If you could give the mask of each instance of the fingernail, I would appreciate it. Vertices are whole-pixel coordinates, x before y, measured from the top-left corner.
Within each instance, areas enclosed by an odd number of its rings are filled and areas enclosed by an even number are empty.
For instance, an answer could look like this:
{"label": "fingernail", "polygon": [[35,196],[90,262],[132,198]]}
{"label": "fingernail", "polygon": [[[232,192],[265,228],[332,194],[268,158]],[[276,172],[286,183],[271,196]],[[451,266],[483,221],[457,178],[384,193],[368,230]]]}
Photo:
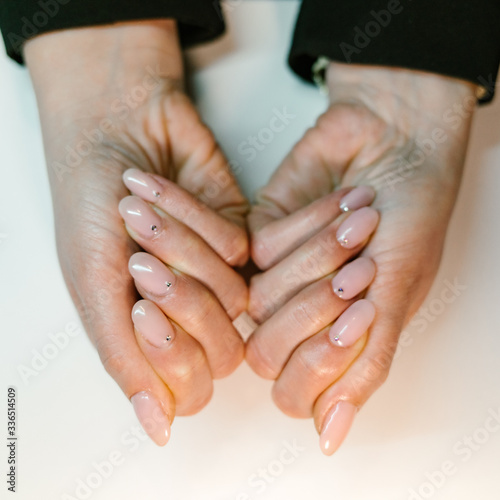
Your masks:
{"label": "fingernail", "polygon": [[128,196],[120,201],[119,206],[119,211],[124,220],[130,228],[142,237],[149,240],[159,233],[162,227],[162,219],[145,201],[135,196]]}
{"label": "fingernail", "polygon": [[349,432],[357,411],[357,407],[350,403],[345,401],[339,401],[335,406],[328,416],[320,435],[320,446],[323,453],[328,456],[332,455],[340,446]]}
{"label": "fingernail", "polygon": [[373,201],[375,197],[375,190],[370,186],[363,185],[357,187],[351,191],[340,200],[339,206],[342,211],[352,211],[370,205]]}
{"label": "fingernail", "polygon": [[150,343],[156,347],[162,347],[173,340],[175,333],[172,325],[163,313],[152,303],[146,300],[141,300],[134,305],[132,312],[132,320],[137,331]]}
{"label": "fingernail", "polygon": [[132,396],[131,401],[138,419],[143,428],[152,440],[159,446],[163,446],[168,442],[170,435],[170,423],[168,417],[163,411],[159,403],[154,396],[144,390]]}
{"label": "fingernail", "polygon": [[342,347],[348,347],[352,345],[367,331],[375,316],[375,308],[370,301],[363,299],[353,304],[335,321],[330,330],[329,337],[333,344]]}
{"label": "fingernail", "polygon": [[337,239],[342,247],[349,249],[354,248],[366,240],[375,229],[379,219],[379,215],[377,211],[369,207],[364,207],[354,212],[341,224],[336,233]]}
{"label": "fingernail", "polygon": [[335,294],[346,301],[354,297],[364,290],[372,281],[375,275],[375,266],[372,260],[368,258],[361,257],[345,265],[332,280],[332,287]]}
{"label": "fingernail", "polygon": [[149,174],[137,169],[127,169],[123,175],[123,181],[127,188],[134,194],[151,203],[156,203],[161,194],[161,185]]}
{"label": "fingernail", "polygon": [[166,265],[151,255],[146,253],[137,253],[132,255],[129,261],[129,270],[132,276],[142,288],[154,295],[160,296],[165,295],[168,291],[175,283],[175,276]]}

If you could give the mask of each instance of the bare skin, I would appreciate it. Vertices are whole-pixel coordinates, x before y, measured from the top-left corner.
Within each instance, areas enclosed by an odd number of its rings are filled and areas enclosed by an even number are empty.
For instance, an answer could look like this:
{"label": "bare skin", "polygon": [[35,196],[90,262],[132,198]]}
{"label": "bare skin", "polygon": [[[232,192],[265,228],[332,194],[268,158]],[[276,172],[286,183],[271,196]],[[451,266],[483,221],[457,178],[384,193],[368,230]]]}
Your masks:
{"label": "bare skin", "polygon": [[[407,70],[342,65],[331,63],[327,73],[330,107],[295,146],[257,197],[249,217],[252,257],[263,272],[253,278],[250,289],[250,313],[261,324],[247,343],[247,361],[258,374],[275,380],[273,395],[276,404],[288,415],[305,418],[313,415],[318,433],[323,429],[327,415],[339,401],[347,401],[359,409],[387,377],[400,333],[425,298],[437,271],[449,221],[459,188],[475,101],[475,86],[463,81]],[[331,246],[331,254],[316,259],[316,267],[300,274],[292,293],[286,293],[290,286],[275,272],[285,259],[289,267],[320,251],[311,242],[326,228],[337,225],[338,201],[329,194],[340,188],[362,184],[371,185],[377,190],[373,207],[380,213],[380,224],[365,248],[361,246],[349,255],[336,243]],[[334,274],[337,265],[351,258],[358,252],[376,262],[376,277],[364,296],[376,306],[376,317],[367,334],[350,348],[331,346],[324,332],[343,310],[334,299],[324,300],[330,290],[320,283]],[[297,317],[303,320],[300,339],[287,343],[277,340],[296,330]],[[273,292],[278,298],[270,309],[266,300]],[[303,315],[290,313],[293,300]],[[314,321],[314,326],[307,329],[306,312]],[[280,311],[288,309],[288,314],[280,319]],[[272,329],[265,325],[270,322],[280,327]],[[322,269],[324,276],[318,276],[318,268]]]}
{"label": "bare skin", "polygon": [[[243,359],[244,345],[230,323],[247,305],[247,288],[243,279],[230,267],[244,264],[249,256],[244,218],[249,206],[227,170],[227,162],[211,133],[202,122],[192,104],[183,92],[183,70],[175,22],[166,20],[61,31],[35,37],[25,45],[25,56],[37,96],[53,200],[59,258],[68,287],[91,339],[98,351],[104,366],[128,398],[144,389],[155,396],[171,422],[176,413],[182,415],[196,413],[209,401],[212,391],[212,377],[229,375]],[[139,297],[128,269],[129,256],[141,249],[130,237],[118,211],[118,202],[130,194],[122,182],[122,173],[129,167],[161,175],[178,193],[187,195],[172,213],[168,228],[176,227],[176,231],[211,255],[217,271],[225,276],[224,289],[216,279],[208,283],[197,262],[191,262],[179,252],[170,259],[163,255],[164,261],[185,276],[186,288],[175,306],[180,309],[195,288],[201,300],[190,318],[175,318],[186,332],[181,351],[170,371],[161,369],[161,361],[136,335],[131,318],[132,307]],[[201,343],[188,331],[196,321],[222,325],[235,340],[214,354],[220,362],[207,355]],[[195,225],[178,221],[188,213],[204,205],[204,216],[212,225],[203,232]],[[157,209],[166,217],[167,199],[162,198]],[[225,234],[214,243],[214,230],[220,235],[221,226]],[[203,307],[205,302],[225,305],[212,308]]]}

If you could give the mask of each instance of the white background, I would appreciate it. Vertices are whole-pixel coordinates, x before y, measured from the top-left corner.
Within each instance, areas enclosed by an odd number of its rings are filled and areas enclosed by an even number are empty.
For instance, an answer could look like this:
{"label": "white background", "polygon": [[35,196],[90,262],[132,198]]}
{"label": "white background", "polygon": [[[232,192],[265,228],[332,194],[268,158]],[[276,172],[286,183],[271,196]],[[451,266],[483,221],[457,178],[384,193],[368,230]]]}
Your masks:
{"label": "white background", "polygon": [[[35,375],[24,382],[18,373],[21,365],[31,367],[33,358],[52,342],[48,335],[63,331],[73,322],[80,324],[59,270],[54,241],[50,194],[45,171],[36,106],[27,71],[0,53],[0,313],[3,347],[0,351],[0,437],[1,498],[38,499],[84,498],[75,494],[78,480],[103,483],[91,491],[90,499],[238,500],[250,499],[297,500],[301,499],[408,500],[411,488],[422,493],[421,498],[464,500],[499,498],[500,433],[481,430],[490,412],[500,413],[500,321],[499,317],[500,181],[500,95],[492,105],[482,107],[476,114],[463,186],[451,226],[440,273],[424,306],[425,327],[408,328],[411,340],[394,363],[389,380],[361,411],[347,440],[335,457],[322,456],[311,420],[293,420],[279,413],[270,400],[270,382],[260,380],[243,364],[231,378],[217,382],[213,401],[198,416],[176,419],[169,444],[161,449],[147,440],[134,445],[130,433],[138,425],[129,402],[105,372],[89,340],[82,331]],[[240,180],[248,196],[264,183],[281,158],[325,107],[325,98],[290,72],[285,63],[298,3],[233,2],[228,4],[229,33],[220,41],[191,54],[197,69],[194,82],[202,115],[215,132],[229,158],[242,165]],[[18,496],[6,492],[6,394],[8,384],[18,387]],[[251,163],[238,153],[238,144],[267,125],[274,109],[285,107],[297,117]],[[106,461],[112,452],[122,458],[109,477],[100,480],[92,463]],[[453,472],[433,488],[428,477],[446,461],[454,463]],[[440,298],[448,280],[467,287],[448,305]],[[291,463],[279,465],[285,441],[302,449]],[[254,481],[261,468],[267,470],[272,483]],[[456,444],[467,436],[475,436],[479,445]]]}

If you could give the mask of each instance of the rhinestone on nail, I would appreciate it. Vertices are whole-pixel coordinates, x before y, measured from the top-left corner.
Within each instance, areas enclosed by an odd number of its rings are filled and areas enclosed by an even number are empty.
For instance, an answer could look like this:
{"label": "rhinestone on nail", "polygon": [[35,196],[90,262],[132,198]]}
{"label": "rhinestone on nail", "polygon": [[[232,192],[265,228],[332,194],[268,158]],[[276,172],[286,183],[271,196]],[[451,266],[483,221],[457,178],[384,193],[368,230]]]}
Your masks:
{"label": "rhinestone on nail", "polygon": [[338,337],[337,335],[335,338],[334,336],[334,341],[338,342],[340,339],[339,335]]}
{"label": "rhinestone on nail", "polygon": [[157,227],[156,225],[152,225],[151,228],[152,231],[155,232],[157,231]]}
{"label": "rhinestone on nail", "polygon": [[171,335],[169,335],[166,337],[166,341],[170,341],[172,339]]}
{"label": "rhinestone on nail", "polygon": [[337,295],[341,297],[344,291],[343,288],[340,288],[336,289],[336,291]]}
{"label": "rhinestone on nail", "polygon": [[167,289],[168,287],[169,289],[172,285],[172,283],[170,282],[166,282]]}
{"label": "rhinestone on nail", "polygon": [[160,192],[156,191],[153,191],[154,196],[156,197],[160,197]]}

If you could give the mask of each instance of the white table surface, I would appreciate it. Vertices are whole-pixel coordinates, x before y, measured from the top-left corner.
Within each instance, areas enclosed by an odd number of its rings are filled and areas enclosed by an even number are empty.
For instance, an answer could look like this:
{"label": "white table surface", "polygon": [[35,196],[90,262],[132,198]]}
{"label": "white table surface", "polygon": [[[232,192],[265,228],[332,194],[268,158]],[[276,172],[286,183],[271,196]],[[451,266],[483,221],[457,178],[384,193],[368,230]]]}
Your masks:
{"label": "white table surface", "polygon": [[[0,451],[0,497],[39,500],[79,498],[104,499],[224,500],[267,499],[414,500],[420,498],[459,500],[500,498],[500,266],[500,97],[476,113],[463,186],[450,230],[442,267],[420,315],[421,323],[407,329],[412,343],[401,350],[387,382],[360,412],[347,440],[337,454],[328,458],[321,454],[312,420],[294,420],[281,414],[270,400],[270,382],[261,380],[244,364],[229,378],[216,382],[215,394],[209,406],[196,416],[176,419],[169,444],[164,448],[132,436],[139,426],[128,401],[102,367],[97,355],[83,331],[59,270],[54,241],[50,194],[45,169],[35,100],[26,70],[0,54],[0,312],[3,347],[0,351]],[[243,166],[239,177],[248,196],[263,184],[286,152],[325,107],[325,98],[293,75],[285,63],[298,2],[229,2],[227,7],[230,30],[222,40],[191,53],[196,69],[194,81],[200,109],[230,158]],[[16,497],[7,492],[6,399],[10,384],[18,389],[18,472]],[[275,108],[285,108],[297,117],[250,163],[238,151],[238,145],[267,124]],[[49,335],[71,329],[73,322],[80,330],[63,349],[52,349]],[[466,287],[447,305],[439,297],[454,280]],[[110,459],[119,457],[111,471],[97,473],[94,465]],[[76,491],[79,481],[88,481],[93,487],[87,495]],[[19,367],[34,367],[37,374],[22,379]],[[54,357],[41,366],[33,358],[44,352]],[[299,448],[295,457],[281,452],[287,444]],[[487,417],[497,414],[499,425]],[[444,466],[448,474],[437,473]]]}

